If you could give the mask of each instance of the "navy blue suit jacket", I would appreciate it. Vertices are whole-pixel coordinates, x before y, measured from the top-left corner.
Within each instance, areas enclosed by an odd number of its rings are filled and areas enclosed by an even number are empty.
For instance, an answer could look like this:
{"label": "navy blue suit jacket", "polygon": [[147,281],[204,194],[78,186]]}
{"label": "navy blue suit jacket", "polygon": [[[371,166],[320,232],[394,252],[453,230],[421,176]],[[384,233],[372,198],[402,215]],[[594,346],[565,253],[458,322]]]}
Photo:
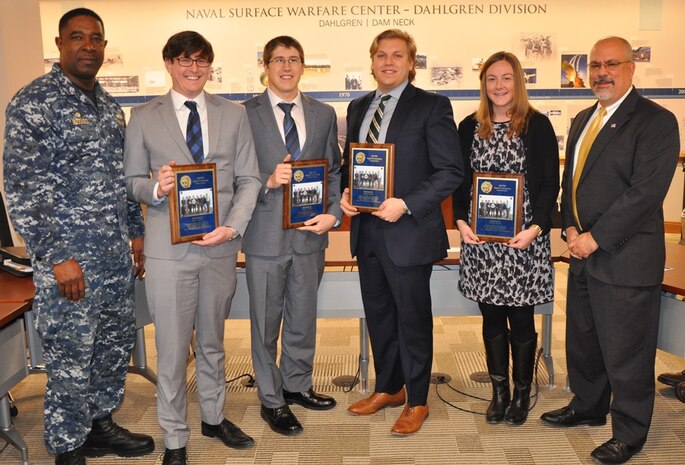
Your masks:
{"label": "navy blue suit jacket", "polygon": [[[408,84],[400,97],[389,124],[385,143],[395,143],[394,197],[404,199],[412,215],[403,215],[396,223],[382,222],[382,229],[390,258],[396,266],[412,266],[429,264],[444,258],[449,245],[440,203],[459,186],[463,179],[463,164],[459,138],[450,102],[446,97],[424,91]],[[341,182],[343,189],[349,185],[349,144],[358,141],[360,126],[376,92],[372,92],[351,102],[347,112],[347,136],[344,149]],[[351,222],[351,254],[355,257],[359,239],[359,216],[354,216]]]}

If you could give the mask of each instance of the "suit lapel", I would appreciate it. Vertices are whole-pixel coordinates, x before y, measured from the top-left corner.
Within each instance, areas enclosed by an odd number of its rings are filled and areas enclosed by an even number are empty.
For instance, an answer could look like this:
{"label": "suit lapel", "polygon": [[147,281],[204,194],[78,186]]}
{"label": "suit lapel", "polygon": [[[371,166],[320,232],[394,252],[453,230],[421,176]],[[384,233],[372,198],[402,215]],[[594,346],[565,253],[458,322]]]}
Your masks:
{"label": "suit lapel", "polygon": [[[257,113],[263,125],[265,134],[257,135],[260,137],[268,137],[272,142],[276,148],[278,153],[286,154],[287,150],[284,142],[281,136],[281,131],[276,120],[267,91],[264,91],[259,97],[257,101]],[[278,162],[282,162],[282,157],[279,156]]]}
{"label": "suit lapel", "polygon": [[206,92],[205,93],[205,99],[207,111],[207,123],[209,134],[209,146],[206,152],[206,158],[211,160],[211,155],[217,152],[218,142],[221,130],[223,114],[220,109],[220,104],[217,97]]}
{"label": "suit lapel", "polygon": [[392,118],[388,127],[385,140],[386,143],[393,143],[399,136],[401,132],[401,129],[407,117],[411,112],[414,102],[414,98],[416,94],[416,88],[409,83],[402,93],[399,99],[396,107],[392,115]]}
{"label": "suit lapel", "polygon": [[584,175],[590,170],[605,148],[611,141],[618,131],[630,118],[631,113],[633,112],[637,101],[637,93],[634,88],[631,92],[616,110],[608,121],[604,125],[598,134],[591,148],[584,166],[579,183],[582,183]]}
{"label": "suit lapel", "polygon": [[194,162],[180,128],[170,92],[164,98],[159,107],[160,115],[161,120],[171,136],[171,139],[175,142],[179,149],[180,153],[183,153],[186,159],[187,163],[194,163]]}
{"label": "suit lapel", "polygon": [[[309,136],[305,138],[305,142],[301,149],[301,153],[299,159],[306,159],[308,154],[306,152],[311,144],[309,142],[314,134],[316,134],[317,128],[317,116],[316,118],[317,111],[315,106],[311,104],[310,98],[302,94],[301,97],[305,119],[306,132]],[[319,157],[324,156],[321,154],[314,154],[315,157]]]}
{"label": "suit lapel", "polygon": [[362,122],[375,95],[375,91],[374,91],[367,94],[361,98],[356,114],[351,115],[352,117],[349,122],[348,133],[348,140],[352,141],[365,142],[365,138],[359,139],[359,133]]}

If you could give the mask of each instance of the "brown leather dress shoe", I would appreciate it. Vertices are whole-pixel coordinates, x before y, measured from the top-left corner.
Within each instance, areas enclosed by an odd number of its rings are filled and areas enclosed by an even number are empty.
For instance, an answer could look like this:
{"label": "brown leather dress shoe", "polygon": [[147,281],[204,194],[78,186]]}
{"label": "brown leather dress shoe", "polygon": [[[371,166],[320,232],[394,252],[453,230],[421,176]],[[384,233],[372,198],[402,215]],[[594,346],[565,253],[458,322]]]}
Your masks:
{"label": "brown leather dress shoe", "polygon": [[350,405],[347,410],[354,415],[371,415],[386,407],[395,407],[403,405],[407,401],[404,388],[395,394],[391,394],[379,392],[374,392],[368,397]]}
{"label": "brown leather dress shoe", "polygon": [[681,402],[685,402],[685,382],[681,382],[675,387],[676,396]]}
{"label": "brown leather dress shoe", "polygon": [[407,403],[404,408],[402,413],[395,423],[391,431],[392,434],[397,435],[410,435],[418,432],[429,413],[428,405],[411,407]]}

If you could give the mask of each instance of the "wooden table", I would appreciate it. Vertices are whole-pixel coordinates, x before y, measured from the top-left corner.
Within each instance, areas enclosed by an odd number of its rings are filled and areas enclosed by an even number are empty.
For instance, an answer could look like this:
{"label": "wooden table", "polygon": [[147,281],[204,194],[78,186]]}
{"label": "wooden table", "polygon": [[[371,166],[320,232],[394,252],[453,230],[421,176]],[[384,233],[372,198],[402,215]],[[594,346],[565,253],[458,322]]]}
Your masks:
{"label": "wooden table", "polygon": [[[20,451],[23,465],[28,465],[28,449],[25,442],[21,436],[14,428],[12,424],[8,394],[9,389],[15,385],[29,374],[26,355],[26,347],[23,317],[24,312],[30,308],[30,301],[33,295],[31,278],[27,279],[31,286],[25,286],[24,281],[15,282],[15,277],[3,271],[0,271],[0,390],[0,437]],[[30,288],[30,293],[24,292]]]}

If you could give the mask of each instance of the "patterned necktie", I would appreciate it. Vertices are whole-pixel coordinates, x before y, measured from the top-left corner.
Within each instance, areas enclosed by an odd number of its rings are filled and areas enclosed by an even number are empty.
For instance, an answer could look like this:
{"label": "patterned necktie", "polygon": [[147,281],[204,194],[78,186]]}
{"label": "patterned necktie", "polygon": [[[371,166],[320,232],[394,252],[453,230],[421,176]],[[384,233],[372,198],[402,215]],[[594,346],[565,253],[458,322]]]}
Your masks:
{"label": "patterned necktie", "polygon": [[187,123],[186,142],[192,156],[196,163],[201,163],[204,159],[202,135],[202,131],[199,114],[197,110],[197,103],[193,101],[186,101],[185,106],[189,108],[190,112]]}
{"label": "patterned necktie", "polygon": [[381,127],[381,122],[384,114],[385,104],[392,97],[389,95],[385,95],[381,97],[381,100],[373,116],[369,129],[366,140],[367,143],[378,143],[379,136]]}
{"label": "patterned necktie", "polygon": [[578,225],[581,225],[577,209],[576,194],[577,188],[584,166],[593,143],[601,128],[603,119],[606,114],[606,109],[601,105],[598,114],[590,124],[578,151],[578,157],[573,177],[572,188],[572,203],[574,215]]}
{"label": "patterned necktie", "polygon": [[284,113],[283,126],[284,131],[286,148],[291,157],[292,161],[297,160],[300,154],[300,148],[298,134],[296,125],[291,113],[294,103],[287,103],[283,102],[278,104],[278,105]]}

